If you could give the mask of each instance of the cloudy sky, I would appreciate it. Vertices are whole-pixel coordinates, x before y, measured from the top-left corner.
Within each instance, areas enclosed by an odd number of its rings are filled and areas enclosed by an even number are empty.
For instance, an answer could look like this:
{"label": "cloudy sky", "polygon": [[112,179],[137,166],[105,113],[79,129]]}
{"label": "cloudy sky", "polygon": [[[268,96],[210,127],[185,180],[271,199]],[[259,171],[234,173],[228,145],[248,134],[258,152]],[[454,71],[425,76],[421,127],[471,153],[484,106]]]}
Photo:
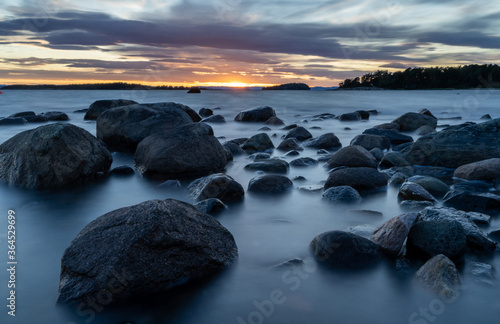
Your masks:
{"label": "cloudy sky", "polygon": [[477,63],[498,63],[500,59],[500,1],[430,0],[381,1],[369,0],[132,0],[1,0],[0,9],[0,84],[69,83],[124,81],[148,84],[209,85],[277,84],[291,82],[303,82],[317,86],[334,86],[344,79],[380,69],[393,71],[415,66],[444,66]]}

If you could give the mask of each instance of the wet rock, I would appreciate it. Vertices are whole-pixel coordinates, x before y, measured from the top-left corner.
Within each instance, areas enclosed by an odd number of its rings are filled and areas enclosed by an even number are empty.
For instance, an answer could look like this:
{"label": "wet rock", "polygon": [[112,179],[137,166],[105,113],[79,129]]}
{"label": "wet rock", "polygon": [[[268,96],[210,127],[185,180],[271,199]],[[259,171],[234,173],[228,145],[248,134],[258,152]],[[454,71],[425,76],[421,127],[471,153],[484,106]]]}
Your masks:
{"label": "wet rock", "polygon": [[358,135],[355,137],[353,139],[350,143],[350,145],[358,145],[363,147],[368,151],[373,149],[376,148],[383,150],[388,149],[391,147],[391,143],[389,139],[385,136],[366,134],[361,134],[363,135]]}
{"label": "wet rock", "polygon": [[0,145],[0,182],[26,189],[47,190],[55,190],[83,183],[107,173],[112,163],[112,156],[103,143],[85,130],[76,126],[65,123],[54,123],[20,133]]}
{"label": "wet rock", "polygon": [[481,283],[486,284],[490,286],[496,286],[495,270],[492,265],[486,263],[476,262],[467,262],[468,272],[473,276],[475,281]]}
{"label": "wet rock", "polygon": [[408,160],[415,165],[438,166],[452,168],[456,168],[466,164],[492,158],[500,158],[500,142],[497,140],[500,134],[500,119],[497,119],[475,125],[461,125],[445,129],[437,133],[424,136],[418,139],[405,154]]}
{"label": "wet rock", "polygon": [[400,131],[414,131],[423,126],[428,126],[434,128],[437,126],[437,118],[433,117],[423,114],[418,113],[408,112],[399,117],[392,121],[392,123],[397,123],[400,127]]}
{"label": "wet rock", "polygon": [[491,120],[492,118],[490,114],[486,114],[484,115],[479,119],[484,120]]}
{"label": "wet rock", "polygon": [[370,114],[370,112],[365,110],[358,110],[355,112],[359,113],[360,116],[362,120],[369,120]]}
{"label": "wet rock", "polygon": [[442,181],[436,178],[428,176],[412,176],[407,180],[417,184],[421,186],[426,190],[433,196],[437,198],[442,198],[449,190],[449,186]]}
{"label": "wet rock", "polygon": [[487,193],[495,189],[495,185],[491,183],[488,183],[483,181],[471,180],[472,181],[467,181],[456,183],[451,187],[453,191],[463,191],[475,193]]}
{"label": "wet rock", "polygon": [[286,153],[285,154],[286,157],[293,157],[301,155],[299,154],[301,153],[296,150],[292,150],[290,151],[289,151]]}
{"label": "wet rock", "polygon": [[308,180],[305,177],[301,176],[297,176],[292,179],[292,180],[296,182],[303,182]]}
{"label": "wet rock", "polygon": [[72,112],[76,113],[85,113],[90,109],[86,108],[84,109],[79,109]]}
{"label": "wet rock", "polygon": [[288,173],[289,165],[286,161],[278,159],[269,159],[267,160],[257,161],[249,164],[244,167],[246,170],[253,171],[261,171],[271,173],[285,174]]}
{"label": "wet rock", "polygon": [[8,118],[13,118],[20,117],[25,119],[29,123],[37,123],[46,122],[49,120],[46,116],[40,115],[36,115],[35,112],[31,111],[24,111],[26,112],[21,112],[13,114],[7,117]]}
{"label": "wet rock", "polygon": [[388,180],[388,184],[392,185],[393,186],[398,187],[407,181],[408,177],[403,173],[401,172],[397,172],[393,175],[392,175],[390,179]]}
{"label": "wet rock", "polygon": [[410,136],[403,134],[398,131],[397,131],[390,129],[371,128],[364,131],[363,134],[370,134],[374,135],[385,136],[390,140],[392,146],[393,145],[394,146],[410,142],[413,142],[413,138]]}
{"label": "wet rock", "polygon": [[424,108],[422,110],[421,108],[418,112],[419,114],[423,114],[434,118],[436,119],[438,118],[434,116],[428,109]]}
{"label": "wet rock", "polygon": [[335,117],[335,115],[330,113],[321,113],[323,114],[314,115],[313,118],[330,119],[334,119]]}
{"label": "wet rock", "polygon": [[113,150],[129,152],[134,152],[139,142],[151,135],[158,133],[163,133],[184,125],[193,123],[192,119],[184,110],[182,105],[174,103],[158,103],[154,104],[148,104],[123,106],[107,110],[100,114],[97,120],[97,137],[105,142],[108,147]]}
{"label": "wet rock", "polygon": [[304,146],[307,147],[318,149],[331,150],[337,149],[342,147],[342,145],[339,140],[337,136],[334,135],[334,133],[327,133],[308,140],[303,143]]}
{"label": "wet rock", "polygon": [[139,104],[136,102],[131,100],[119,99],[114,100],[100,100],[96,101],[90,105],[84,117],[84,120],[96,120],[100,114],[107,110],[118,107],[130,105],[135,104]]}
{"label": "wet rock", "polygon": [[271,155],[268,153],[255,153],[253,154],[252,154],[247,158],[255,161],[260,160],[266,160],[271,158]]}
{"label": "wet rock", "polygon": [[158,185],[158,189],[159,188],[170,190],[176,190],[181,188],[182,186],[179,180],[168,180]]}
{"label": "wet rock", "polygon": [[229,150],[233,156],[235,156],[246,155],[247,153],[238,145],[232,142],[227,142],[223,144],[223,146],[224,148]]}
{"label": "wet rock", "polygon": [[236,121],[245,122],[264,122],[268,120],[269,118],[277,116],[273,108],[266,106],[262,106],[260,107],[254,108],[242,111],[236,116],[234,120]]}
{"label": "wet rock", "polygon": [[382,124],[376,125],[375,128],[386,130],[394,130],[399,131],[400,129],[400,125],[396,123],[384,123]]}
{"label": "wet rock", "polygon": [[322,196],[322,200],[334,203],[354,204],[360,203],[362,199],[358,191],[353,188],[349,186],[340,186],[336,187],[332,187],[328,189],[324,192]]}
{"label": "wet rock", "polygon": [[378,148],[374,148],[370,150],[369,151],[377,161],[381,161],[383,158],[384,154],[382,150]]}
{"label": "wet rock", "polygon": [[500,178],[500,158],[494,158],[485,160],[471,163],[463,165],[456,169],[454,173],[454,177],[467,180],[477,180],[492,181],[496,179]]}
{"label": "wet rock", "polygon": [[303,149],[295,138],[288,138],[281,142],[277,148],[277,150],[284,151],[286,152],[292,150],[302,151]]}
{"label": "wet rock", "polygon": [[94,220],[83,229],[64,252],[62,259],[58,303],[66,303],[83,300],[90,297],[94,298],[110,287],[110,282],[116,282],[120,278],[126,281],[119,296],[114,296],[113,301],[121,298],[133,298],[163,292],[173,287],[190,282],[196,279],[205,278],[233,264],[238,255],[238,250],[232,234],[211,216],[200,212],[192,205],[172,199],[147,201],[140,204],[115,210]]}
{"label": "wet rock", "polygon": [[275,270],[279,270],[291,268],[299,268],[299,269],[305,266],[305,261],[299,258],[295,258],[278,264],[271,267],[268,269]]}
{"label": "wet rock", "polygon": [[453,260],[460,260],[465,254],[467,243],[466,236],[466,232],[460,223],[456,221],[426,221],[422,222],[418,222],[412,226],[408,235],[407,244],[407,255],[425,258],[429,258],[439,254],[443,254]]}
{"label": "wet rock", "polygon": [[386,168],[398,167],[411,166],[410,162],[408,161],[402,153],[398,152],[389,152],[384,155],[378,166],[383,169]]}
{"label": "wet rock", "polygon": [[371,153],[364,148],[360,146],[355,145],[351,145],[343,148],[336,152],[331,159],[327,162],[326,167],[330,169],[342,166],[353,167],[362,167],[377,168],[377,162]]}
{"label": "wet rock", "polygon": [[436,178],[442,180],[450,180],[452,179],[454,170],[452,169],[443,167],[427,166],[413,165],[414,175],[427,176]]}
{"label": "wet rock", "polygon": [[262,127],[257,130],[259,131],[269,131],[273,130],[269,127],[265,126],[266,127]]}
{"label": "wet rock", "polygon": [[355,112],[351,113],[346,113],[339,116],[338,117],[339,120],[342,121],[358,121],[362,119],[360,113],[358,112]]}
{"label": "wet rock", "polygon": [[23,117],[8,117],[6,118],[0,118],[0,126],[5,125],[23,125],[29,122]]}
{"label": "wet rock", "polygon": [[445,195],[443,199],[443,205],[449,207],[465,211],[472,211],[476,212],[489,214],[490,213],[497,213],[500,209],[500,196],[489,193],[476,193],[464,191],[456,190],[452,190]]}
{"label": "wet rock", "polygon": [[350,209],[346,211],[348,212],[348,213],[355,216],[359,216],[378,217],[383,217],[383,213],[382,213],[378,211],[368,210]]}
{"label": "wet rock", "polygon": [[370,240],[379,245],[382,251],[387,255],[394,258],[398,256],[401,250],[411,228],[415,222],[418,215],[417,213],[407,213],[394,217],[377,228],[370,237]]}
{"label": "wet rock", "polygon": [[411,182],[404,182],[399,189],[398,195],[398,199],[401,201],[405,200],[422,201],[427,201],[434,202],[435,198],[425,189],[421,186],[415,183]]}
{"label": "wet rock", "polygon": [[285,127],[281,128],[281,130],[290,130],[295,128],[299,126],[296,124],[290,124],[292,125],[283,126]]}
{"label": "wet rock", "polygon": [[325,184],[325,190],[331,187],[343,186],[345,185],[350,186],[359,191],[368,190],[374,190],[386,186],[387,182],[387,176],[384,174],[377,171],[376,169],[363,167],[359,167],[355,168],[344,168],[333,171],[329,176]]}
{"label": "wet rock", "polygon": [[412,142],[408,142],[406,143],[400,144],[392,147],[392,151],[397,152],[405,153],[409,148],[412,144]]}
{"label": "wet rock", "polygon": [[284,121],[279,118],[275,116],[273,116],[271,117],[265,121],[265,124],[271,125],[278,126],[284,125]]}
{"label": "wet rock", "polygon": [[203,122],[210,123],[226,123],[225,118],[221,115],[213,115],[202,119],[201,121]]}
{"label": "wet rock", "polygon": [[[308,186],[303,186],[297,187],[298,190],[303,192],[310,193],[319,193],[323,191],[323,185],[310,185]],[[295,182],[295,179],[294,180]]]}
{"label": "wet rock", "polygon": [[489,233],[488,236],[491,240],[495,241],[500,243],[500,229],[496,229],[498,230],[494,230]]}
{"label": "wet rock", "polygon": [[48,121],[67,121],[70,119],[68,115],[66,113],[54,111],[52,111],[48,112],[42,113],[43,117],[47,118]]}
{"label": "wet rock", "polygon": [[308,157],[303,157],[294,160],[290,162],[290,165],[294,167],[306,167],[315,166],[319,164],[320,163],[316,160],[312,158]]}
{"label": "wet rock", "polygon": [[466,212],[454,209],[455,208],[437,207],[428,207],[419,213],[418,221],[442,221],[451,222],[456,221],[460,223],[466,232],[467,246],[472,249],[488,251],[492,251],[496,248],[496,243],[490,240],[479,228],[474,222],[470,220],[470,216]]}
{"label": "wet rock", "polygon": [[300,141],[304,141],[313,137],[311,133],[306,129],[304,127],[298,126],[300,127],[296,127],[291,130],[285,135],[285,139],[295,138],[296,140]]}
{"label": "wet rock", "polygon": [[455,300],[459,297],[460,293],[459,291],[461,282],[457,268],[453,262],[443,254],[438,254],[428,261],[417,271],[416,276],[426,287],[432,291],[442,299],[446,301],[451,302]]}
{"label": "wet rock", "polygon": [[408,200],[404,200],[400,202],[400,206],[402,210],[409,211],[418,211],[422,210],[427,207],[430,207],[435,205],[435,201],[422,201]]}
{"label": "wet rock", "polygon": [[[214,137],[212,128],[208,124],[202,123],[194,123],[179,127],[171,131],[156,134],[148,137],[138,144],[134,159],[137,171],[147,176],[171,179],[182,177],[194,177],[222,171],[225,167],[227,162],[226,152],[218,140]],[[117,108],[104,112],[97,120],[107,113],[122,108]]]}
{"label": "wet rock", "polygon": [[200,201],[215,197],[225,203],[229,203],[242,200],[244,199],[244,189],[240,184],[231,177],[225,174],[219,173],[217,174],[213,174],[193,181],[188,187],[191,197],[196,201]]}
{"label": "wet rock", "polygon": [[352,226],[346,229],[346,233],[347,232],[369,239],[370,237],[373,233],[375,229],[376,228],[372,225],[368,224],[362,224],[360,225]]}
{"label": "wet rock", "polygon": [[260,133],[251,137],[245,142],[241,145],[241,148],[249,154],[257,152],[264,152],[268,150],[274,149],[274,145],[272,141],[266,133]]}
{"label": "wet rock", "polygon": [[429,134],[436,132],[435,128],[432,127],[427,125],[426,125],[419,127],[415,132],[415,134],[421,136]]}
{"label": "wet rock", "polygon": [[335,268],[346,269],[360,269],[374,266],[382,259],[378,245],[363,237],[351,233],[340,231],[331,231],[320,234],[314,238],[310,245],[313,254],[316,260],[323,262]]}
{"label": "wet rock", "polygon": [[125,165],[121,165],[116,167],[111,170],[111,174],[121,176],[126,176],[131,175],[135,173],[134,169],[128,166]]}
{"label": "wet rock", "polygon": [[279,175],[265,175],[263,176],[258,176],[250,180],[248,187],[248,191],[261,194],[282,194],[291,191],[293,188],[293,183],[290,179],[285,176]]}
{"label": "wet rock", "polygon": [[208,198],[210,199],[206,199],[199,202],[194,205],[197,210],[203,213],[209,214],[211,215],[215,215],[227,209],[227,206],[220,200],[216,198]]}
{"label": "wet rock", "polygon": [[200,117],[205,118],[214,115],[214,113],[212,109],[208,108],[201,108],[198,113]]}

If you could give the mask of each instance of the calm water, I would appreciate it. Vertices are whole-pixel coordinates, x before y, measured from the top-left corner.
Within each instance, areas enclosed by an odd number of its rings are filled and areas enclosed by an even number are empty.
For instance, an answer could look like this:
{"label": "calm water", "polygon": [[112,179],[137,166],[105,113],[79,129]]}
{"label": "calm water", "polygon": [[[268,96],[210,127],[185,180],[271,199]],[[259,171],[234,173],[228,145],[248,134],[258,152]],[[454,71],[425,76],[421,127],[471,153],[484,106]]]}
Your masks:
{"label": "calm water", "polygon": [[[128,178],[110,178],[104,182],[56,194],[28,192],[0,186],[0,243],[0,262],[3,269],[7,261],[6,218],[8,208],[15,209],[17,216],[17,251],[18,255],[17,315],[15,319],[9,317],[5,306],[0,307],[0,323],[116,323],[132,321],[138,324],[153,323],[467,323],[495,323],[500,317],[500,288],[477,283],[464,266],[461,271],[463,286],[460,298],[451,304],[442,304],[412,281],[412,271],[407,275],[395,272],[392,265],[384,265],[366,272],[345,274],[332,272],[311,262],[308,245],[315,236],[328,230],[344,230],[353,226],[365,224],[377,226],[400,213],[394,189],[365,198],[357,208],[381,211],[384,217],[366,217],[349,215],[345,209],[321,203],[321,194],[306,193],[296,190],[284,197],[268,199],[248,194],[242,204],[231,208],[218,217],[219,221],[233,233],[239,249],[238,263],[206,284],[180,290],[171,294],[138,300],[124,308],[105,307],[93,317],[86,307],[82,312],[56,305],[61,256],[64,250],[84,226],[97,217],[114,209],[153,199],[174,198],[191,202],[184,189],[174,192],[158,188],[155,183],[136,175]],[[194,95],[179,91],[7,91],[0,95],[0,117],[27,110],[41,112],[57,110],[67,112],[73,123],[95,134],[95,122],[83,122],[83,114],[73,113],[100,99],[131,99],[142,103],[171,101],[185,104],[198,111],[202,107],[217,108],[229,123],[213,126],[216,135],[230,139],[254,135],[262,125],[234,123],[233,118],[241,110],[263,105],[270,105],[286,123],[300,123],[306,127],[319,126],[322,130],[310,130],[315,136],[334,131],[344,146],[355,136],[371,126],[392,120],[404,112],[427,108],[439,117],[461,116],[465,120],[478,122],[483,114],[490,113],[493,118],[500,117],[500,91],[454,91],[311,92],[209,91]],[[359,109],[376,109],[381,113],[366,122],[342,123],[336,120],[317,122],[310,121],[312,115],[323,113],[340,114]],[[250,161],[245,157],[239,157],[228,166],[226,171],[246,188],[254,174],[242,168]],[[316,185],[327,178],[327,173],[321,165],[310,169],[290,169],[289,178],[302,175],[309,180],[302,185]],[[268,269],[273,266],[294,258],[303,258],[308,264],[301,272],[289,272],[294,268]],[[1,126],[0,143],[34,125],[20,126]],[[0,292],[3,299],[7,297],[7,271],[0,271]],[[113,166],[133,163],[133,157],[115,153]],[[490,263],[500,270],[500,258],[484,259],[468,256],[466,261],[479,260]],[[276,128],[268,134],[278,134],[273,140],[277,147],[284,132]],[[316,150],[306,150],[300,155],[316,157]],[[500,228],[500,220],[496,219],[487,230]],[[455,124],[461,121],[441,120],[441,124]],[[270,302],[274,295],[276,303]]]}

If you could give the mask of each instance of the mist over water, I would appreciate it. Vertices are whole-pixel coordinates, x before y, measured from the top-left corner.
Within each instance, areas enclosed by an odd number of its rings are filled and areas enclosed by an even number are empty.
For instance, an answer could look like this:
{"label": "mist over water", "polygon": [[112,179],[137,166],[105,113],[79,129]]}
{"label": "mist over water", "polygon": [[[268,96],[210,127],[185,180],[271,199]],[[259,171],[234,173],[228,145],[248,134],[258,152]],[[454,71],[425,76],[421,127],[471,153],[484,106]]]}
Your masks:
{"label": "mist over water", "polygon": [[[7,258],[7,210],[14,209],[16,213],[18,272],[16,319],[8,317],[6,306],[0,307],[0,323],[119,323],[126,320],[138,323],[421,323],[495,323],[500,317],[500,294],[498,288],[476,282],[465,265],[460,268],[463,288],[459,299],[442,307],[433,296],[424,291],[412,281],[413,274],[420,264],[411,264],[407,274],[395,271],[393,264],[382,264],[375,269],[352,273],[334,272],[312,261],[308,246],[315,236],[328,230],[345,230],[350,227],[366,224],[377,226],[402,212],[397,203],[397,191],[393,188],[365,196],[362,203],[348,208],[375,210],[383,213],[383,217],[352,215],[345,208],[322,203],[320,193],[308,193],[296,189],[283,197],[265,197],[247,193],[242,203],[231,206],[216,218],[234,235],[240,256],[235,265],[209,281],[178,289],[171,293],[142,299],[123,307],[106,307],[101,311],[95,311],[95,316],[56,304],[61,256],[74,237],[91,221],[109,211],[153,199],[173,198],[192,203],[185,188],[189,182],[183,181],[182,189],[174,191],[158,187],[158,183],[135,175],[130,177],[111,177],[100,182],[57,193],[35,192],[0,186],[0,225],[0,261],[5,266]],[[221,141],[256,135],[263,124],[236,123],[232,120],[240,110],[266,105],[273,107],[285,124],[298,123],[307,128],[318,126],[322,129],[309,129],[315,137],[331,131],[337,135],[344,146],[364,130],[380,123],[389,122],[405,112],[427,108],[438,117],[461,116],[463,120],[440,120],[439,124],[456,124],[467,121],[479,122],[482,115],[489,113],[493,118],[500,117],[500,91],[480,90],[450,90],[439,91],[204,91],[200,94],[187,94],[183,91],[5,91],[0,96],[0,116],[31,110],[36,112],[63,111],[71,118],[70,122],[95,134],[95,122],[84,122],[83,115],[72,111],[85,108],[98,99],[131,99],[141,103],[174,102],[185,104],[194,109],[221,107],[213,113],[223,115],[228,123],[211,125]],[[337,120],[311,121],[313,115],[324,113],[340,114],[360,109],[377,109],[380,113],[366,122],[343,123]],[[321,164],[310,168],[291,168],[288,177],[303,176],[308,180],[303,183],[295,183],[295,187],[321,184],[329,175]],[[244,166],[252,161],[241,155],[228,165],[226,172],[246,188],[255,173],[244,170]],[[0,126],[0,143],[18,133],[39,126],[33,123],[21,126]],[[276,265],[294,258],[301,258],[307,261],[303,272],[293,272],[291,267],[269,269]],[[125,164],[133,167],[133,156],[114,152],[113,167]],[[286,132],[273,125],[268,133],[277,147]],[[467,256],[466,261],[483,261],[500,269],[498,253],[494,259]],[[5,270],[0,272],[0,291],[5,299],[8,278]],[[500,220],[497,216],[485,231],[500,228]],[[300,155],[318,158],[316,150],[306,149]],[[421,315],[421,309],[427,309],[428,317]],[[283,152],[275,151],[272,156],[283,156]]]}

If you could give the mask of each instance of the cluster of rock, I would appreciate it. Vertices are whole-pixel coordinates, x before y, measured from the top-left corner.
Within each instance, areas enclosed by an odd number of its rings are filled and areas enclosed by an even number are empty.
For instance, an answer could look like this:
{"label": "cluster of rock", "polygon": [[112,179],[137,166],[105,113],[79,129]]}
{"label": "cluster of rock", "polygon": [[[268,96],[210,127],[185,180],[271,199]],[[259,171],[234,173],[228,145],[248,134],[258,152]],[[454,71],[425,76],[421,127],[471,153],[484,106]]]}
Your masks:
{"label": "cluster of rock", "polygon": [[7,117],[0,118],[0,125],[23,125],[29,123],[42,123],[52,121],[65,121],[69,120],[68,115],[62,112],[53,111],[37,114],[32,111],[24,111],[26,112],[21,112],[13,114]]}

